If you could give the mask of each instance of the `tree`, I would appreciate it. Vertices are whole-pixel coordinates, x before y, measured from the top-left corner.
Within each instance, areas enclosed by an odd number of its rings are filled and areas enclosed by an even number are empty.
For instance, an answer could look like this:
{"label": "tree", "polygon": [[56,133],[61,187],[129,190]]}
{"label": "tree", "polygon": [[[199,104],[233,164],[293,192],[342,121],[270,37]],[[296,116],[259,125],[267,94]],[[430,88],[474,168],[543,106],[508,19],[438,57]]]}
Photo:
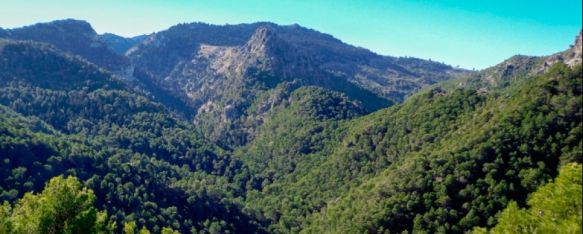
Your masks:
{"label": "tree", "polygon": [[132,221],[133,222],[128,222],[124,224],[124,226],[123,230],[125,234],[135,234],[137,227],[136,223]]}
{"label": "tree", "polygon": [[161,232],[163,234],[181,234],[177,231],[173,230],[173,229],[168,227],[164,227]]}
{"label": "tree", "polygon": [[488,232],[486,229],[480,228],[476,229],[474,233],[582,233],[582,224],[583,194],[582,190],[583,182],[583,172],[581,164],[571,164],[565,166],[560,170],[560,174],[554,182],[544,185],[531,195],[528,201],[529,209],[524,209],[519,207],[516,202],[511,202],[507,208],[500,214],[498,225]]}
{"label": "tree", "polygon": [[23,198],[18,201],[13,208],[6,202],[1,206],[0,217],[0,231],[10,233],[109,233],[113,232],[114,224],[107,221],[107,216],[105,212],[100,212],[92,206],[96,198],[92,190],[83,187],[77,178],[71,176],[66,178],[59,176],[50,180],[43,191],[38,194],[29,193],[25,194]]}

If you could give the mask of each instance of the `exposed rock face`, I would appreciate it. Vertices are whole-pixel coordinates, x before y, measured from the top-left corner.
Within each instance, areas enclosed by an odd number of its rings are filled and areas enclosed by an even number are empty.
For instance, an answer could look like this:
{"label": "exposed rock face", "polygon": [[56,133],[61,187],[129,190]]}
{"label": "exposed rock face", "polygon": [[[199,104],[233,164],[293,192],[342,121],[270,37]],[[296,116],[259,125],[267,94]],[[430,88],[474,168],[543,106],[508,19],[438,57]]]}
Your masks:
{"label": "exposed rock face", "polygon": [[539,57],[516,55],[493,67],[486,69],[482,71],[484,80],[488,82],[489,85],[496,86],[504,85],[520,77],[525,76],[528,74],[535,73],[539,70],[536,68],[541,66],[541,60]]}
{"label": "exposed rock face", "polygon": [[583,31],[580,31],[580,34],[577,36],[576,41],[572,49],[572,56],[574,63],[573,61],[574,64],[579,63],[581,63],[583,59]]}
{"label": "exposed rock face", "polygon": [[[282,26],[261,24],[241,25],[244,37],[251,26],[256,27],[255,32],[249,35],[248,40],[243,43],[237,40],[221,39],[220,43],[209,41],[205,38],[193,35],[192,40],[187,40],[184,35],[189,35],[190,30],[195,31],[209,26],[196,24],[176,26],[167,31],[158,33],[147,39],[141,44],[129,50],[128,55],[137,65],[142,64],[150,73],[167,81],[180,81],[169,86],[186,87],[182,81],[191,74],[193,82],[198,82],[202,70],[206,77],[211,73],[229,77],[256,76],[270,77],[267,83],[273,80],[272,86],[282,81],[292,79],[301,79],[309,83],[324,86],[333,86],[341,83],[345,86],[355,86],[380,98],[400,101],[408,94],[426,85],[449,78],[458,71],[448,66],[418,59],[383,57],[363,49],[352,47],[326,35],[296,26]],[[234,30],[226,25],[223,33],[228,34]],[[238,38],[238,35],[226,36],[226,38],[234,37]],[[187,31],[182,34],[175,31]],[[177,75],[182,77],[177,79]]]}
{"label": "exposed rock face", "polygon": [[[262,119],[262,115],[268,112],[270,108],[248,114],[247,109],[253,104],[261,106],[266,104],[257,103],[257,97],[281,84],[290,82],[302,85],[293,85],[294,89],[303,85],[314,85],[338,91],[350,91],[353,98],[363,102],[367,102],[370,111],[389,105],[390,101],[382,98],[370,91],[361,88],[354,84],[316,68],[313,56],[303,48],[299,48],[283,39],[269,27],[259,27],[246,43],[239,46],[218,46],[202,44],[196,49],[197,53],[188,61],[181,62],[163,79],[162,84],[189,104],[193,110],[197,110],[195,121],[202,126],[207,126],[208,134],[212,138],[236,138],[239,143],[243,144],[249,137],[250,132],[246,129],[241,136],[223,136],[224,132],[237,132],[230,128],[241,128],[248,119]],[[253,126],[248,126],[244,128],[253,128]]]}
{"label": "exposed rock face", "polygon": [[577,36],[574,44],[570,48],[565,51],[556,54],[549,57],[545,62],[546,67],[558,62],[563,62],[569,66],[573,66],[582,62],[583,58],[583,31],[580,31],[579,35]]}
{"label": "exposed rock face", "polygon": [[[307,85],[311,85],[346,94],[350,98],[360,102],[368,112],[390,105],[392,101],[401,101],[409,94],[427,85],[450,78],[455,74],[463,71],[441,64],[418,59],[386,57],[375,54],[367,50],[348,45],[328,35],[294,25],[290,26],[281,26],[269,23],[256,23],[239,25],[217,26],[202,24],[179,25],[152,35],[136,46],[128,50],[127,55],[135,65],[144,68],[160,86],[187,103],[193,113],[195,122],[204,128],[208,136],[214,139],[227,138],[248,139],[253,126],[244,127],[246,122],[259,122],[269,110],[248,112],[250,106],[271,106],[267,104],[257,103],[259,96],[281,85],[293,83],[295,88]],[[224,136],[225,132],[233,133],[242,130],[244,136]],[[247,140],[237,140],[239,145]]]}
{"label": "exposed rock face", "polygon": [[[382,98],[401,101],[409,94],[428,84],[451,78],[453,74],[461,71],[443,64],[412,58],[399,58],[377,55],[365,49],[350,46],[328,35],[295,25],[283,26],[267,23],[218,26],[196,23],[179,25],[153,35],[140,44],[129,50],[127,54],[136,65],[147,68],[148,72],[162,79],[177,71],[176,67],[200,55],[199,50],[204,49],[203,54],[210,56],[220,53],[235,59],[235,49],[247,45],[247,51],[238,51],[244,59],[265,58],[265,60],[252,61],[260,71],[278,75],[282,78],[310,76],[310,80],[325,77],[336,77],[343,81],[352,83]],[[243,66],[236,69],[229,72],[243,72]],[[223,69],[232,68],[224,65]]]}

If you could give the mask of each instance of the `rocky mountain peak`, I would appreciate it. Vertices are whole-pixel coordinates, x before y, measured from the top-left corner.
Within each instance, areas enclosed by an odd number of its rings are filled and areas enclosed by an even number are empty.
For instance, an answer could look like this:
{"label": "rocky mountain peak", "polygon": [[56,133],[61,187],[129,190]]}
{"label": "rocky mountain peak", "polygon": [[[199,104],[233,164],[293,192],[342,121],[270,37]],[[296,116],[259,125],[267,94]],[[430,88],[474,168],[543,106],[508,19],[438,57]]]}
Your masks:
{"label": "rocky mountain peak", "polygon": [[576,38],[575,43],[568,51],[572,53],[571,55],[572,57],[572,61],[567,61],[572,63],[568,65],[572,65],[583,62],[582,61],[583,53],[583,30],[581,30],[579,34]]}
{"label": "rocky mountain peak", "polygon": [[279,38],[273,30],[267,27],[259,27],[251,37],[246,44],[245,47],[249,52],[255,55],[259,55],[278,56],[277,52],[282,52],[281,50],[283,46],[284,42]]}
{"label": "rocky mountain peak", "polygon": [[264,43],[276,36],[274,31],[271,29],[265,26],[260,26],[262,27],[258,27],[254,34],[252,36],[249,41],[259,42],[259,43],[263,42]]}
{"label": "rocky mountain peak", "polygon": [[582,63],[583,59],[583,29],[576,38],[574,44],[568,49],[562,52],[553,55],[546,59],[544,69],[548,68],[551,65],[560,61],[566,64],[571,67],[577,64]]}

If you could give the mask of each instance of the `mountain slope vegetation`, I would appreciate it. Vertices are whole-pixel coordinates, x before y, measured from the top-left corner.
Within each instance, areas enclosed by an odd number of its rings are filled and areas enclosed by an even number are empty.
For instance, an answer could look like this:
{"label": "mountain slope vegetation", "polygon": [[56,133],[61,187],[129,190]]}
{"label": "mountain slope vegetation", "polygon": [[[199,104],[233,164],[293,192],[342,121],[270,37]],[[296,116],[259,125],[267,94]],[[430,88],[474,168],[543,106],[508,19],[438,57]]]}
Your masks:
{"label": "mountain slope vegetation", "polygon": [[[85,62],[68,56],[58,51],[33,43],[6,42],[0,52],[3,61],[27,61],[26,67],[4,64],[0,65],[3,69],[0,103],[8,107],[2,107],[2,150],[3,162],[1,192],[3,200],[14,201],[26,191],[39,191],[49,178],[62,174],[78,176],[96,193],[98,206],[113,214],[110,218],[118,223],[135,221],[157,232],[161,227],[171,226],[184,232],[219,225],[217,230],[237,230],[232,222],[225,222],[223,218],[238,218],[236,206],[218,204],[221,200],[201,191],[212,188],[205,186],[191,189],[191,184],[179,186],[179,180],[188,178],[192,183],[196,180],[215,180],[216,175],[226,175],[240,167],[236,161],[231,161],[227,153],[205,140],[192,126],[168,112],[163,106],[128,88],[123,83]],[[243,218],[241,225],[252,228]],[[187,194],[186,190],[200,192]],[[44,77],[42,83],[35,80]]]}
{"label": "mountain slope vegetation", "polygon": [[[550,72],[533,80],[509,96],[481,98],[475,93],[458,91],[436,98],[459,107],[462,100],[473,110],[456,117],[449,130],[429,132],[425,139],[431,142],[403,155],[379,174],[343,195],[332,205],[328,206],[313,218],[311,226],[304,231],[355,232],[376,232],[413,230],[435,232],[464,232],[477,225],[493,225],[495,221],[486,219],[492,217],[512,200],[524,202],[527,195],[544,182],[556,176],[558,164],[570,162],[581,162],[581,74],[581,66],[571,70],[564,65],[552,68]],[[452,116],[452,109],[442,108],[447,116]],[[456,100],[455,95],[461,95],[461,99]],[[371,142],[369,138],[364,138],[364,142]],[[430,107],[438,107],[435,102]],[[432,130],[437,128],[425,125]],[[471,100],[483,100],[472,103]],[[428,118],[436,121],[440,118]]]}
{"label": "mountain slope vegetation", "polygon": [[542,186],[529,196],[527,203],[529,209],[520,208],[515,202],[511,202],[507,208],[502,212],[498,218],[498,223],[492,230],[476,229],[473,233],[524,233],[543,232],[547,233],[559,231],[565,233],[582,233],[582,208],[583,192],[581,191],[583,186],[583,173],[581,164],[570,164],[562,167],[558,176],[555,180]]}

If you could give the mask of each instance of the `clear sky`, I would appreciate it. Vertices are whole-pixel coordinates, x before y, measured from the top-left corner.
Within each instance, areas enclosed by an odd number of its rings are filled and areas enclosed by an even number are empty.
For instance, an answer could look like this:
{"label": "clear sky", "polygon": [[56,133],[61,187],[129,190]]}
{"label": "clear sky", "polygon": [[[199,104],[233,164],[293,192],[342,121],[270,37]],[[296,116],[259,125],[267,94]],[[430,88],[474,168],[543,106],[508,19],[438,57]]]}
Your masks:
{"label": "clear sky", "polygon": [[144,34],[162,30],[178,23],[199,21],[217,24],[233,24],[260,21],[270,21],[281,24],[298,24],[330,34],[348,43],[367,48],[382,55],[411,56],[439,61],[467,68],[484,68],[495,64],[515,54],[536,55],[546,55],[566,49],[572,43],[582,26],[582,0],[576,0],[441,0],[437,1],[401,0],[241,0],[232,1],[212,0],[93,0],[0,0],[0,27],[9,28],[58,19],[71,18],[88,20],[99,33],[110,32],[125,36]]}

